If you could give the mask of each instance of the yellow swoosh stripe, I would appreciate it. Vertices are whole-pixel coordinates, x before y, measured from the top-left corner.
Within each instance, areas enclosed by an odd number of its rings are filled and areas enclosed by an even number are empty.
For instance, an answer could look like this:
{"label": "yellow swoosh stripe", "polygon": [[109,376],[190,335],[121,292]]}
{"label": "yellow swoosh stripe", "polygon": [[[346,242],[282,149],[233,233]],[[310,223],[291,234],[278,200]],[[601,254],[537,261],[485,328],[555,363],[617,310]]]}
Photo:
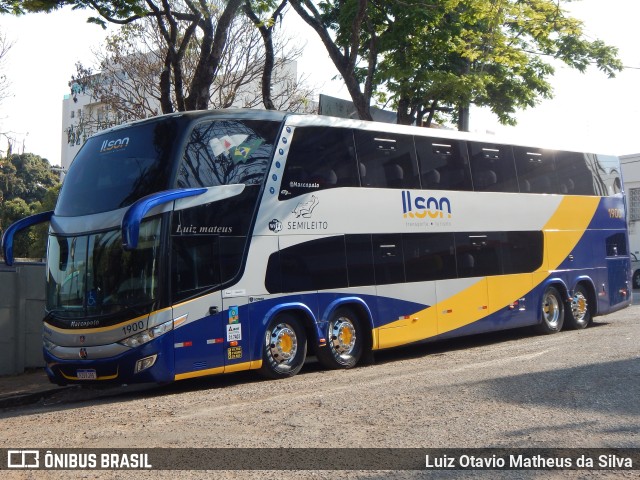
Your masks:
{"label": "yellow swoosh stripe", "polygon": [[568,196],[563,198],[555,212],[543,227],[545,234],[545,258],[541,267],[532,274],[517,274],[483,278],[464,290],[438,302],[434,305],[411,315],[406,319],[399,320],[373,330],[374,349],[387,348],[413,342],[451,331],[470,324],[498,311],[526,294],[547,277],[549,271],[557,269],[576,246],[594,216],[600,201],[600,197],[590,197]]}

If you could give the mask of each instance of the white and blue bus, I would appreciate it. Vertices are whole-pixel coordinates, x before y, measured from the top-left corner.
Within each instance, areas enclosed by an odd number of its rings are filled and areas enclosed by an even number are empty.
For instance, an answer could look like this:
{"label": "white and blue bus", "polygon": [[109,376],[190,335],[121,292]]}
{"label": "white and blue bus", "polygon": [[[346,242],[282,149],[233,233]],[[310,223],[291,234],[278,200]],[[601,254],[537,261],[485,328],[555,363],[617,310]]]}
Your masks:
{"label": "white and blue bus", "polygon": [[44,349],[48,375],[54,383],[165,382],[200,376],[254,369],[271,378],[292,376],[301,370],[307,355],[314,355],[326,368],[350,368],[378,349],[532,325],[544,334],[587,327],[595,317],[630,305],[631,289],[625,203],[617,157],[512,145],[455,132],[325,117],[246,110],[222,110],[167,115],[107,130],[90,138],[72,162],[54,211],[24,219],[8,228],[3,237],[4,260],[11,263],[14,232],[38,222],[50,221],[47,261]]}

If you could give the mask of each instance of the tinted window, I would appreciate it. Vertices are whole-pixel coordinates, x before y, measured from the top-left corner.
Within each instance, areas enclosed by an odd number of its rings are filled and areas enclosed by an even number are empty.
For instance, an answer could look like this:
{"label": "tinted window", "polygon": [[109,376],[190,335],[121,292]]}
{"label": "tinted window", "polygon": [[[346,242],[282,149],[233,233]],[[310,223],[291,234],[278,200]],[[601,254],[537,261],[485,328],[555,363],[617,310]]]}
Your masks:
{"label": "tinted window", "polygon": [[526,147],[513,147],[519,183],[520,191],[524,193],[559,193],[558,182],[555,165],[553,152],[544,150]]}
{"label": "tinted window", "polygon": [[173,238],[172,247],[172,288],[174,301],[179,301],[194,295],[221,282],[221,277],[219,269],[219,236],[182,236]]}
{"label": "tinted window", "polygon": [[281,200],[293,197],[313,191],[337,187],[358,186],[358,175],[353,142],[352,130],[327,127],[297,127],[294,133],[287,158],[281,189],[279,196]]}
{"label": "tinted window", "polygon": [[418,234],[403,234],[403,247],[405,263],[406,281],[413,282],[452,278],[456,278],[456,266],[454,244],[454,237],[452,233],[443,233],[433,234],[422,233]]}
{"label": "tinted window", "polygon": [[500,251],[503,269],[503,274],[532,273],[542,265],[543,255],[543,237],[542,232],[537,231],[535,232],[508,232],[501,234],[502,238],[502,242]]}
{"label": "tinted window", "polygon": [[373,252],[372,248],[371,235],[347,235],[345,238],[346,243],[347,263],[349,286],[354,286],[373,285],[375,281],[373,262]]}
{"label": "tinted window", "polygon": [[461,141],[445,139],[438,139],[423,137],[415,137],[416,149],[419,162],[422,185],[423,189],[462,190],[472,191],[471,175],[465,143]]}
{"label": "tinted window", "polygon": [[512,147],[503,145],[474,142],[468,142],[470,157],[473,185],[475,191],[510,192],[516,192],[518,189]]}
{"label": "tinted window", "polygon": [[277,122],[257,121],[217,120],[196,125],[189,138],[177,179],[177,187],[207,187],[234,184],[246,184],[250,185],[261,184],[267,170],[276,136],[281,125]]}
{"label": "tinted window", "polygon": [[502,273],[499,251],[500,245],[500,233],[489,232],[487,233],[456,233],[455,235],[457,266],[458,277],[462,278],[467,277],[498,275]]}
{"label": "tinted window", "polygon": [[380,132],[356,131],[355,135],[356,147],[362,186],[368,187],[395,188],[420,188],[413,138],[407,135],[398,135]]}
{"label": "tinted window", "polygon": [[404,263],[402,247],[402,234],[382,234],[380,235],[373,235],[374,260],[375,270],[375,280],[377,285],[400,283],[405,282],[404,267]]}
{"label": "tinted window", "polygon": [[278,253],[272,254],[268,262],[268,269],[265,284],[270,293],[328,289],[345,287],[347,283],[347,274],[344,237],[339,236],[313,240],[283,249]]}
{"label": "tinted window", "polygon": [[607,256],[627,255],[627,246],[626,237],[624,233],[617,233],[606,238],[606,252]]}
{"label": "tinted window", "polygon": [[596,194],[605,196],[610,195],[614,195],[622,192],[622,183],[620,175],[621,170],[619,158],[614,156],[602,155],[586,154],[587,159],[587,163],[592,171],[595,178],[594,187]]}
{"label": "tinted window", "polygon": [[571,195],[595,195],[593,174],[590,168],[587,164],[587,156],[583,153],[567,152],[557,151],[555,157],[559,183],[559,193]]}
{"label": "tinted window", "polygon": [[58,216],[78,216],[114,210],[128,206],[144,196],[169,188],[174,165],[172,159],[173,145],[179,142],[179,129],[176,119],[164,119],[164,120],[112,131],[89,139],[75,158],[64,181],[55,212]]}

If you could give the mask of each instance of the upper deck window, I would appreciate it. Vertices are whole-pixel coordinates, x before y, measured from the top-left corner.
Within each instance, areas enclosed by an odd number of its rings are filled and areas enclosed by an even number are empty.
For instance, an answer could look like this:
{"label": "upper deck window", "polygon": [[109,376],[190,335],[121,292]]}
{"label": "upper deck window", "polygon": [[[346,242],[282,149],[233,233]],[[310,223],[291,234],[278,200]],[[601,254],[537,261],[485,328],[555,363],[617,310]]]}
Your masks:
{"label": "upper deck window", "polygon": [[177,187],[206,187],[235,184],[257,185],[262,183],[268,168],[275,140],[280,127],[280,122],[248,120],[218,120],[197,124],[191,134],[185,150],[182,164],[178,172]]}
{"label": "upper deck window", "polygon": [[451,190],[472,191],[471,174],[465,143],[459,140],[443,139],[424,137],[415,137],[416,149],[420,166],[423,189]]}
{"label": "upper deck window", "polygon": [[401,135],[384,132],[357,131],[355,136],[361,183],[363,187],[392,188],[419,188],[420,184],[414,143],[411,135]]}
{"label": "upper deck window", "polygon": [[474,191],[508,192],[516,192],[518,189],[513,153],[511,146],[496,144],[492,144],[477,142],[468,142],[468,146],[470,155]]}
{"label": "upper deck window", "polygon": [[350,187],[358,185],[358,178],[352,130],[328,127],[296,127],[290,147],[282,183],[279,199],[283,200],[318,190],[339,187]]}
{"label": "upper deck window", "polygon": [[130,205],[144,196],[170,188],[171,173],[173,169],[172,152],[178,136],[178,125],[175,119],[164,119],[159,121],[137,125],[124,129],[113,130],[89,139],[75,158],[65,179],[55,211],[56,216],[76,216],[93,214],[122,208]]}

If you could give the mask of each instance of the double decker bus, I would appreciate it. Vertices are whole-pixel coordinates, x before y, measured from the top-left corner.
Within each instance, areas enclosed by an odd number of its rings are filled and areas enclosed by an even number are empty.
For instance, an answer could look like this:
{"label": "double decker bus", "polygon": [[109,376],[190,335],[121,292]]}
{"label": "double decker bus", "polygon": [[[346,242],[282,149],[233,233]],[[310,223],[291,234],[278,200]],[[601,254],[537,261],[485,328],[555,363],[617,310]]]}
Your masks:
{"label": "double decker bus", "polygon": [[624,196],[616,157],[508,144],[455,132],[325,117],[246,110],[219,110],[161,116],[101,132],[88,140],[71,164],[54,211],[21,220],[7,229],[2,240],[5,261],[12,262],[13,234],[34,223],[49,221],[44,328],[44,353],[47,373],[54,383],[161,382],[253,369],[273,379],[298,374],[309,353],[327,368],[351,368],[378,349],[531,325],[543,333],[586,328],[595,317],[630,305],[630,265]]}

